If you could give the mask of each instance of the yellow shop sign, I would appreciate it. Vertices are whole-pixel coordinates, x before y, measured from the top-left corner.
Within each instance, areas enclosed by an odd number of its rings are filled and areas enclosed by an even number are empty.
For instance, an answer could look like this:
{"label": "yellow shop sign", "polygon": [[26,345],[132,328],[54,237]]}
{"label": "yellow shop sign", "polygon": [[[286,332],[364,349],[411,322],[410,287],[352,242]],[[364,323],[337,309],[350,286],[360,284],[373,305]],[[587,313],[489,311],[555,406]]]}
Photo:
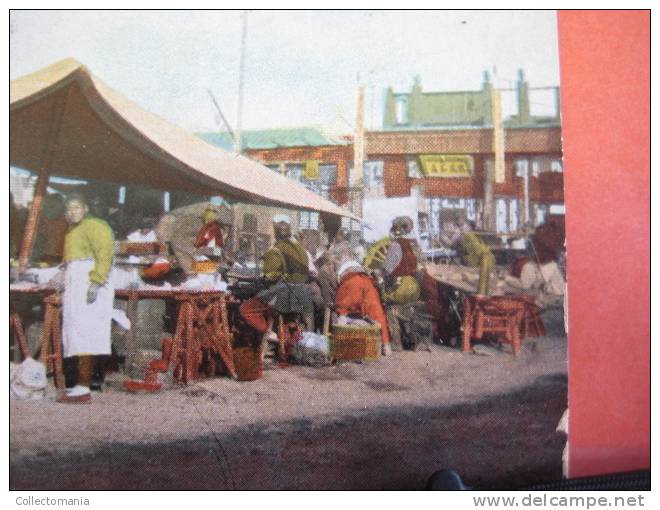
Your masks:
{"label": "yellow shop sign", "polygon": [[420,155],[419,157],[423,174],[427,177],[470,177],[473,172],[473,160],[472,156],[466,155],[442,154],[433,154],[431,155]]}
{"label": "yellow shop sign", "polygon": [[319,160],[306,160],[304,166],[304,180],[319,180]]}

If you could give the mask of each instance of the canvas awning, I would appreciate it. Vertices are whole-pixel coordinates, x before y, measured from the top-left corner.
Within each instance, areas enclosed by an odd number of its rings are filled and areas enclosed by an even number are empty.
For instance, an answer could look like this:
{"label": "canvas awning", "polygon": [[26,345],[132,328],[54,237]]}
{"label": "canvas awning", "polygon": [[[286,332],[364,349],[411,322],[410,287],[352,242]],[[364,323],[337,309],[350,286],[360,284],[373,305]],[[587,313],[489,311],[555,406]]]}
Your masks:
{"label": "canvas awning", "polygon": [[206,195],[218,194],[229,199],[330,213],[335,215],[352,217],[351,213],[295,182],[246,157],[234,155],[209,144],[193,134],[144,110],[94,77],[83,65],[72,59],[66,59],[10,83],[10,164],[39,173],[45,171],[53,175],[140,185],[165,190],[177,190]]}
{"label": "canvas awning", "polygon": [[[248,158],[232,154],[211,145],[191,133],[144,110],[94,77],[85,66],[72,59],[66,59],[10,83],[10,164],[33,171],[44,178],[51,175],[140,185],[165,190],[177,190],[206,195],[217,195],[240,201],[314,211],[329,215],[357,218],[348,211],[293,181]],[[46,183],[37,184],[33,210],[37,211],[28,221],[26,237],[32,237],[31,227],[35,226],[41,194]],[[27,256],[22,248],[21,259],[24,263]]]}

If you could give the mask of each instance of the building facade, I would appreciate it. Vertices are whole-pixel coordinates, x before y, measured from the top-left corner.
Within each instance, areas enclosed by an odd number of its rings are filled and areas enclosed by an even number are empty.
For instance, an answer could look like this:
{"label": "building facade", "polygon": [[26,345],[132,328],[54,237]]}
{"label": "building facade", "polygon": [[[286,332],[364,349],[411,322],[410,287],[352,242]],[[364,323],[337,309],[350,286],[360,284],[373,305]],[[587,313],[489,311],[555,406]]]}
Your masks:
{"label": "building facade", "polygon": [[[382,130],[366,132],[362,190],[353,186],[353,137],[328,137],[314,128],[245,132],[244,154],[285,175],[343,206],[352,206],[357,192],[362,194],[362,212],[368,229],[362,231],[367,242],[382,236],[392,218],[402,214],[412,215],[419,237],[432,245],[442,229],[440,218],[444,209],[460,209],[480,227],[484,208],[486,176],[494,162],[492,117],[492,86],[486,73],[481,90],[473,91],[424,93],[417,78],[410,92],[398,93],[387,90]],[[530,88],[520,71],[515,89],[510,89],[515,105],[514,112],[504,117],[504,177],[493,184],[492,195],[495,205],[497,231],[501,233],[515,232],[525,223],[536,225],[543,223],[548,214],[563,214],[563,172],[558,87]],[[320,218],[315,213],[299,212],[299,228],[316,229]],[[534,91],[544,92],[546,99],[545,109],[540,116],[535,109]],[[201,134],[206,140],[219,145],[218,134]],[[231,147],[231,139],[225,134],[224,146]],[[359,229],[358,225],[344,224],[348,228]]]}

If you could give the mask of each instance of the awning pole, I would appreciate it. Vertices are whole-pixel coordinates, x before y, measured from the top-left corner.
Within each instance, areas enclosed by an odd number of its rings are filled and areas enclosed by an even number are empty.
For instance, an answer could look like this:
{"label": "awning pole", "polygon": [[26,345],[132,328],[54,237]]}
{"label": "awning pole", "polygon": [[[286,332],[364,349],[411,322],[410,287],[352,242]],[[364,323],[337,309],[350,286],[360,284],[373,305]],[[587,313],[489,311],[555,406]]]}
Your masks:
{"label": "awning pole", "polygon": [[54,101],[51,116],[52,122],[48,133],[43,155],[43,166],[38,176],[33,199],[29,212],[19,254],[19,272],[26,271],[32,251],[36,235],[43,197],[45,196],[57,140],[59,135],[63,118],[71,88],[69,88],[65,93]]}
{"label": "awning pole", "polygon": [[29,212],[19,254],[19,272],[26,271],[36,235],[37,226],[42,204],[49,178],[48,172],[44,171],[38,175],[34,195]]}

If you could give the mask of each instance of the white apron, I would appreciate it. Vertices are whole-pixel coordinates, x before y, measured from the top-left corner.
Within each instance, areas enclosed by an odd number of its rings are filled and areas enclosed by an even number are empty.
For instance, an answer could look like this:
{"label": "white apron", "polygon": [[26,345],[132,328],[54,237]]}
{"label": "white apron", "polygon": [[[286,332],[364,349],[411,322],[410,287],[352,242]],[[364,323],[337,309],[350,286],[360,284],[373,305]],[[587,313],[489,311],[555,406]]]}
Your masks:
{"label": "white apron", "polygon": [[104,355],[111,354],[111,319],[114,297],[114,289],[109,277],[104,285],[99,288],[97,299],[91,304],[87,304],[87,293],[90,285],[89,272],[94,268],[94,260],[88,259],[71,261],[67,263],[65,274],[65,284],[62,302],[62,308],[63,322],[62,326],[63,356],[67,357],[79,355]]}

